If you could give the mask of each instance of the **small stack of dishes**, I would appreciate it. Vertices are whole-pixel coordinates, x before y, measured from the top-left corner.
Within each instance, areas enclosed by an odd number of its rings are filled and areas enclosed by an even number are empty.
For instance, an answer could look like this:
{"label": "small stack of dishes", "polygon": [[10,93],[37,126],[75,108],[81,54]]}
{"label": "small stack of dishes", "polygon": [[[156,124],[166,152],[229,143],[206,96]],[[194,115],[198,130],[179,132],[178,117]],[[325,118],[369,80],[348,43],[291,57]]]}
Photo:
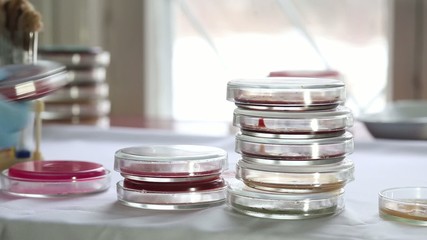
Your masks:
{"label": "small stack of dishes", "polygon": [[58,62],[64,64],[73,76],[73,80],[64,88],[44,98],[45,104],[45,111],[42,116],[45,123],[68,124],[79,124],[101,126],[109,126],[109,116],[111,105],[109,98],[109,86],[106,80],[106,69],[110,62],[110,54],[99,47],[84,47],[56,46],[48,47],[39,47],[38,58]]}
{"label": "small stack of dishes", "polygon": [[336,214],[344,209],[344,186],[353,179],[354,163],[346,157],[353,152],[353,135],[347,131],[353,124],[352,112],[343,105],[345,98],[345,84],[340,80],[335,79],[319,78],[277,77],[260,79],[240,79],[230,81],[227,86],[227,100],[234,102],[237,107],[234,112],[233,124],[241,130],[236,136],[235,151],[241,155],[236,167],[236,179],[229,184],[227,194],[227,204],[234,210],[253,216],[280,219],[304,219]]}
{"label": "small stack of dishes", "polygon": [[187,145],[156,145],[152,146],[147,146],[131,147],[118,150],[115,154],[115,170],[119,172],[125,179],[118,182],[117,187],[118,200],[123,204],[128,206],[147,209],[168,210],[193,209],[210,207],[222,204],[225,200],[226,185],[224,180],[221,175],[227,167],[227,152],[218,148],[205,146]]}

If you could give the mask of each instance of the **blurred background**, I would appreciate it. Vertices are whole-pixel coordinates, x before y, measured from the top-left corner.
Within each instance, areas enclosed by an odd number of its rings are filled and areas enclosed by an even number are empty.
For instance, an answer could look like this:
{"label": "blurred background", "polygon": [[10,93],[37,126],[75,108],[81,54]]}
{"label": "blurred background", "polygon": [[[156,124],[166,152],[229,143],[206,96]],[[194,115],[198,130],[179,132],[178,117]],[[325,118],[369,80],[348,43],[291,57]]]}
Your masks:
{"label": "blurred background", "polygon": [[67,45],[99,46],[112,55],[107,71],[106,80],[109,86],[109,98],[111,102],[110,123],[117,126],[168,127],[173,122],[191,123],[192,129],[197,129],[196,123],[202,123],[199,130],[207,131],[203,124],[209,122],[218,127],[210,129],[217,133],[227,133],[232,119],[234,104],[226,100],[226,85],[229,80],[236,78],[267,76],[269,72],[288,70],[318,70],[333,69],[340,72],[348,88],[347,104],[356,115],[380,109],[388,102],[403,99],[427,99],[427,70],[423,67],[427,60],[427,2],[422,0],[262,0],[126,0],[122,1],[106,0],[31,0],[35,7],[43,15],[44,29],[39,35],[39,46]]}

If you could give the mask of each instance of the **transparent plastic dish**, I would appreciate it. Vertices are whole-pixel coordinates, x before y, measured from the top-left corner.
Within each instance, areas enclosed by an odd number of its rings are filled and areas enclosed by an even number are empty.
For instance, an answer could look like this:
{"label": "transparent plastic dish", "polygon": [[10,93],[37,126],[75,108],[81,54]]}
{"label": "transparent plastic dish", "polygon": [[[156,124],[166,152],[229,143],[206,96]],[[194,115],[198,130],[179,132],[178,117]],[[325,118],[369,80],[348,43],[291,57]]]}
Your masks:
{"label": "transparent plastic dish", "polygon": [[263,110],[300,110],[329,109],[333,108],[345,102],[345,86],[343,81],[335,79],[317,78],[297,78],[293,77],[283,78],[273,77],[275,78],[251,79],[241,79],[229,81],[227,85],[227,100],[234,102],[238,107],[245,108]]}
{"label": "transparent plastic dish", "polygon": [[45,104],[45,111],[41,115],[43,119],[50,120],[56,120],[69,119],[74,117],[87,118],[102,117],[107,116],[110,112],[111,106],[111,102],[106,99],[101,99],[103,100],[98,100],[78,102],[70,102],[72,103],[64,102],[66,103],[58,102],[49,102]]}
{"label": "transparent plastic dish", "polygon": [[342,159],[353,152],[354,146],[353,137],[351,133],[347,132],[341,136],[317,139],[299,139],[273,138],[259,137],[251,136],[239,133],[236,136],[236,145],[235,143],[236,152],[249,157],[259,158],[276,159],[303,161],[333,159]]}
{"label": "transparent plastic dish", "polygon": [[239,181],[228,182],[226,202],[229,207],[236,211],[250,216],[274,219],[286,219],[290,220],[314,218],[334,215],[340,213],[344,208],[344,190],[340,189],[335,191],[319,193],[301,194],[296,194],[274,193],[262,191],[248,187]]}
{"label": "transparent plastic dish", "polygon": [[42,59],[58,62],[66,65],[68,69],[87,67],[105,67],[109,65],[110,61],[110,54],[99,47],[75,46],[40,46],[38,52],[39,58]]}
{"label": "transparent plastic dish", "polygon": [[106,190],[110,185],[110,173],[101,165],[96,163],[80,161],[28,161],[13,165],[8,169],[3,171],[1,176],[2,190],[6,193],[13,195],[28,197],[55,197],[79,195],[100,192]]}
{"label": "transparent plastic dish", "polygon": [[340,162],[330,164],[307,166],[293,166],[271,165],[249,162],[242,159],[236,164],[236,178],[244,182],[247,186],[266,191],[288,193],[303,193],[326,192],[343,188],[347,183],[353,180],[354,164],[351,160],[347,159]]}
{"label": "transparent plastic dish", "polygon": [[147,209],[168,210],[180,210],[204,208],[223,204],[225,200],[226,185],[224,179],[218,178],[211,181],[190,184],[186,183],[163,183],[141,182],[126,179],[117,183],[117,188],[118,200],[123,204],[128,206]]}
{"label": "transparent plastic dish", "polygon": [[2,66],[0,68],[0,95],[12,101],[21,101],[37,99],[42,97],[66,85],[70,80],[70,76],[63,65],[54,62],[46,61],[39,61],[34,64],[18,64]]}
{"label": "transparent plastic dish", "polygon": [[115,154],[115,170],[119,172],[126,178],[135,180],[151,182],[187,182],[204,181],[208,179],[217,178],[223,171],[227,169],[227,152],[219,148],[206,146],[188,145],[155,145],[151,146],[147,146],[131,147],[118,150]]}
{"label": "transparent plastic dish", "polygon": [[262,111],[243,109],[239,108],[235,109],[233,121],[234,126],[238,127],[244,131],[260,133],[283,134],[289,135],[286,138],[303,138],[322,137],[342,135],[345,131],[353,125],[353,117],[350,109],[343,107],[339,107],[335,109],[318,111],[302,112],[276,111]]}
{"label": "transparent plastic dish", "polygon": [[384,190],[379,193],[379,211],[382,218],[388,219],[406,223],[418,225],[427,226],[427,187],[403,187],[401,188],[393,188]]}
{"label": "transparent plastic dish", "polygon": [[97,84],[89,84],[78,86],[68,86],[63,88],[44,97],[43,99],[45,103],[54,102],[65,102],[84,101],[88,101],[107,98],[109,94],[109,85],[105,83],[101,83]]}

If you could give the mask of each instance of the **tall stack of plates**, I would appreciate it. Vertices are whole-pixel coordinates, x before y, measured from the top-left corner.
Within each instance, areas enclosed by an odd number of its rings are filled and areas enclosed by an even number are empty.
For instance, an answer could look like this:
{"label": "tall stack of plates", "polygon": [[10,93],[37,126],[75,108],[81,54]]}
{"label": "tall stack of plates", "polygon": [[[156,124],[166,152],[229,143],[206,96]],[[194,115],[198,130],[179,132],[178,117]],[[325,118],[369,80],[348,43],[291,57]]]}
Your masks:
{"label": "tall stack of plates", "polygon": [[353,136],[348,130],[353,124],[352,112],[343,105],[345,98],[345,85],[341,80],[321,78],[304,78],[284,77],[282,78],[246,79],[231,80],[227,86],[227,99],[236,104],[233,122],[240,130],[236,137],[235,150],[241,157],[236,166],[236,179],[229,184],[227,194],[227,203],[232,209],[251,216],[281,219],[303,219],[336,214],[344,210],[344,186],[353,179],[354,163],[346,157],[353,152]]}
{"label": "tall stack of plates", "polygon": [[64,64],[69,71],[73,75],[73,79],[67,86],[56,92],[44,98],[45,104],[45,111],[42,116],[45,123],[68,124],[78,124],[104,126],[109,124],[110,103],[109,98],[109,87],[106,81],[106,69],[110,62],[110,54],[99,47],[83,47],[54,46],[50,47],[39,47],[39,58],[57,62]]}

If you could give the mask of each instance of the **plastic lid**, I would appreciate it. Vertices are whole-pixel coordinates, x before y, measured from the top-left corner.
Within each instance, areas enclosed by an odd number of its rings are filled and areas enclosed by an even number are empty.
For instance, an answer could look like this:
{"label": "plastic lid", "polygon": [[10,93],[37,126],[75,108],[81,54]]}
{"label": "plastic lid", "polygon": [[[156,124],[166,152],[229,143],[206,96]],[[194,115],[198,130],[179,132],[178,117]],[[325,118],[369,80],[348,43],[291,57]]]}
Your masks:
{"label": "plastic lid", "polygon": [[243,109],[239,108],[235,109],[234,114],[233,124],[238,127],[244,130],[253,132],[281,134],[290,134],[286,137],[299,137],[296,135],[308,135],[319,134],[326,135],[335,133],[342,134],[342,132],[353,125],[353,117],[350,109],[343,107],[337,107],[339,108],[329,110],[302,112],[276,111],[262,111]]}
{"label": "plastic lid", "polygon": [[126,176],[136,176],[139,180],[148,181],[160,181],[156,178],[162,178],[172,181],[176,178],[187,178],[217,175],[227,168],[227,152],[219,148],[214,147],[190,145],[156,145],[152,146],[147,146],[131,147],[118,150],[115,154],[115,170]]}
{"label": "plastic lid", "polygon": [[227,83],[227,100],[234,102],[240,107],[264,110],[273,109],[295,110],[316,109],[328,109],[333,108],[345,101],[345,86],[343,81],[335,79],[317,78],[293,78],[289,77],[287,78],[242,79],[234,80]]}
{"label": "plastic lid", "polygon": [[339,79],[341,74],[337,71],[333,70],[285,70],[283,71],[274,71],[269,73],[269,77],[297,77],[316,78],[328,78]]}
{"label": "plastic lid", "polygon": [[233,209],[244,214],[257,217],[277,219],[300,219],[313,218],[336,214],[342,211],[344,207],[344,203],[343,199],[344,189],[337,190],[328,192],[299,194],[292,194],[282,193],[263,191],[248,187],[239,181],[233,181],[228,183],[227,194],[227,205]]}
{"label": "plastic lid", "polygon": [[13,101],[30,100],[42,97],[66,85],[70,79],[68,74],[63,65],[54,62],[46,61],[39,61],[34,64],[23,64],[7,65],[0,68],[0,94]]}

